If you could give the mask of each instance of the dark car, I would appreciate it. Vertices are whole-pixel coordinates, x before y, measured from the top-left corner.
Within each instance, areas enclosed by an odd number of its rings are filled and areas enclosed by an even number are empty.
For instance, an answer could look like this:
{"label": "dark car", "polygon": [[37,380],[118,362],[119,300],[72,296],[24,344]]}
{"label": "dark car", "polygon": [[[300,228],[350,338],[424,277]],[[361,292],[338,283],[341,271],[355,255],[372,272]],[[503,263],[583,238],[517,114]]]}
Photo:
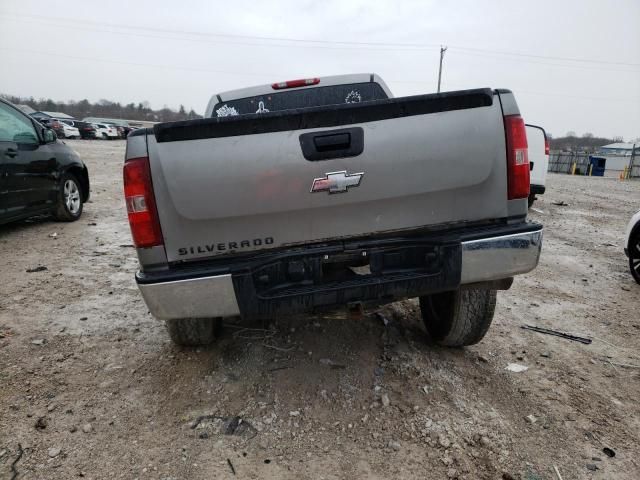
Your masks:
{"label": "dark car", "polygon": [[60,120],[60,121],[76,128],[79,130],[81,138],[84,139],[96,139],[96,130],[94,126],[90,123],[85,122],[76,120]]}
{"label": "dark car", "polygon": [[127,126],[123,126],[123,134],[124,138],[127,138],[130,133],[136,129],[135,127]]}
{"label": "dark car", "polygon": [[54,131],[45,127],[7,101],[0,99],[0,224],[29,217],[37,214],[52,213],[59,221],[74,221],[81,217],[84,203],[88,200],[90,187],[88,170],[77,154],[69,147],[58,140]]}

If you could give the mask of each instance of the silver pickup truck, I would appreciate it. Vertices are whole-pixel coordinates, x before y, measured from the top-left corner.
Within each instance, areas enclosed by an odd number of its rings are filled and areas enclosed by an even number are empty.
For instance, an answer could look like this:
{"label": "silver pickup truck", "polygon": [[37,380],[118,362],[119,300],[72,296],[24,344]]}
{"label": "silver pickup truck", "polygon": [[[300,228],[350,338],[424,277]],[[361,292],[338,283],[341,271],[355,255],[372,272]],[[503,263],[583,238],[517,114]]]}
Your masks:
{"label": "silver pickup truck", "polygon": [[128,135],[124,174],[124,187],[129,220],[140,263],[136,281],[152,315],[166,322],[172,341],[187,346],[212,342],[221,317],[257,319],[345,306],[354,309],[418,296],[426,329],[434,341],[446,346],[465,346],[482,340],[494,315],[497,290],[510,288],[514,275],[528,272],[537,266],[542,242],[542,225],[528,222],[529,167],[525,126],[512,93],[507,90],[479,89],[394,98],[381,78],[372,73],[296,80],[221,93],[211,99],[204,119],[160,124]]}

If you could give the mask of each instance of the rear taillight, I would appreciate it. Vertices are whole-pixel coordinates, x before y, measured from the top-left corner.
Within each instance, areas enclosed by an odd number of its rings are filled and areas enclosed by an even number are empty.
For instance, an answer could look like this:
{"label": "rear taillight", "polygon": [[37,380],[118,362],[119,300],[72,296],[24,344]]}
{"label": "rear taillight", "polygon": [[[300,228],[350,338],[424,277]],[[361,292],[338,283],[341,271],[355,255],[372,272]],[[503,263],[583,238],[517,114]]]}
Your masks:
{"label": "rear taillight", "polygon": [[139,248],[147,248],[164,244],[156,207],[148,157],[140,157],[126,160],[123,171],[125,200],[134,244]]}
{"label": "rear taillight", "polygon": [[550,144],[549,139],[545,137],[545,155],[549,155],[550,153]]}
{"label": "rear taillight", "polygon": [[504,116],[504,122],[506,135],[507,153],[508,196],[509,200],[515,199],[528,198],[530,191],[530,169],[528,157],[528,148],[525,124],[520,115]]}
{"label": "rear taillight", "polygon": [[272,84],[272,88],[276,90],[281,89],[293,88],[306,86],[320,84],[320,78],[311,78],[309,79],[301,79],[282,82]]}

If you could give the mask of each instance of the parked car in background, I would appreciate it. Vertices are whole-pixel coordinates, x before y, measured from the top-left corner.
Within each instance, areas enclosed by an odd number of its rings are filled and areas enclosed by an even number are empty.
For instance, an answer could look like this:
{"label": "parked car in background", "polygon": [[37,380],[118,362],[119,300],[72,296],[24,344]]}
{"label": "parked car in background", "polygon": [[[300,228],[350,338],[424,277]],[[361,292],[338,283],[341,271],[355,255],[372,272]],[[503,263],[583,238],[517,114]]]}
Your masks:
{"label": "parked car in background", "polygon": [[82,139],[92,139],[96,138],[96,130],[92,124],[86,122],[75,120],[71,120],[61,119],[60,122],[74,127],[78,129]]}
{"label": "parked car in background", "polygon": [[0,224],[22,219],[38,214],[51,213],[60,221],[74,221],[81,217],[83,205],[89,198],[90,187],[88,170],[78,155],[68,146],[58,140],[55,132],[24,113],[8,101],[0,99]]}
{"label": "parked car in background", "polygon": [[63,120],[55,119],[39,119],[40,123],[49,128],[53,129],[56,133],[57,137],[61,139],[66,138],[80,138],[80,132],[77,128]]}
{"label": "parked car in background", "polygon": [[51,119],[39,118],[35,119],[44,126],[53,130],[56,134],[57,138],[65,138],[64,128],[62,122],[56,119]]}
{"label": "parked car in background", "polygon": [[117,130],[111,125],[105,124],[92,124],[96,130],[96,137],[99,138],[111,140],[119,137]]}
{"label": "parked car in background", "polygon": [[108,125],[112,127],[115,127],[118,133],[121,138],[126,138],[131,131],[131,127],[126,119],[121,119],[111,118],[89,117],[85,117],[83,120],[91,123]]}
{"label": "parked car in background", "polygon": [[70,138],[68,139],[80,138],[80,133],[79,129],[66,123],[62,121],[59,122],[62,124],[64,137],[62,138]]}
{"label": "parked car in background", "polygon": [[526,128],[528,147],[528,151],[530,166],[530,192],[527,206],[531,207],[536,199],[536,195],[541,195],[545,193],[546,187],[546,178],[549,162],[549,142],[545,131],[542,127],[528,124],[527,123]]}
{"label": "parked car in background", "polygon": [[113,123],[105,123],[115,128],[117,131],[120,138],[127,138],[128,135],[132,129],[128,126],[124,125],[120,125]]}
{"label": "parked car in background", "polygon": [[636,282],[640,284],[640,210],[632,218],[628,225],[626,230],[624,251],[628,257],[630,269],[632,275]]}

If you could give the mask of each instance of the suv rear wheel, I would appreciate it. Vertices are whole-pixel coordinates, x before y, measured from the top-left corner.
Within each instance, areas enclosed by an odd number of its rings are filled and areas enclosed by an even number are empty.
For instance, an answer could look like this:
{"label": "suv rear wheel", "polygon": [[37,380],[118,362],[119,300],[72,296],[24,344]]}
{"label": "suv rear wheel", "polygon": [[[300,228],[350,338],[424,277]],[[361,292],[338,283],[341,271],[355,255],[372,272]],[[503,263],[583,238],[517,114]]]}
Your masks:
{"label": "suv rear wheel", "polygon": [[171,339],[175,344],[185,346],[195,346],[211,344],[215,339],[220,329],[222,323],[220,318],[184,318],[182,319],[170,319],[165,322],[167,330]]}
{"label": "suv rear wheel", "polygon": [[496,290],[472,289],[462,289],[446,292],[420,297],[421,312],[426,329],[435,342],[441,345],[451,347],[461,347],[476,344],[484,337],[492,321],[495,309],[497,294]]}

